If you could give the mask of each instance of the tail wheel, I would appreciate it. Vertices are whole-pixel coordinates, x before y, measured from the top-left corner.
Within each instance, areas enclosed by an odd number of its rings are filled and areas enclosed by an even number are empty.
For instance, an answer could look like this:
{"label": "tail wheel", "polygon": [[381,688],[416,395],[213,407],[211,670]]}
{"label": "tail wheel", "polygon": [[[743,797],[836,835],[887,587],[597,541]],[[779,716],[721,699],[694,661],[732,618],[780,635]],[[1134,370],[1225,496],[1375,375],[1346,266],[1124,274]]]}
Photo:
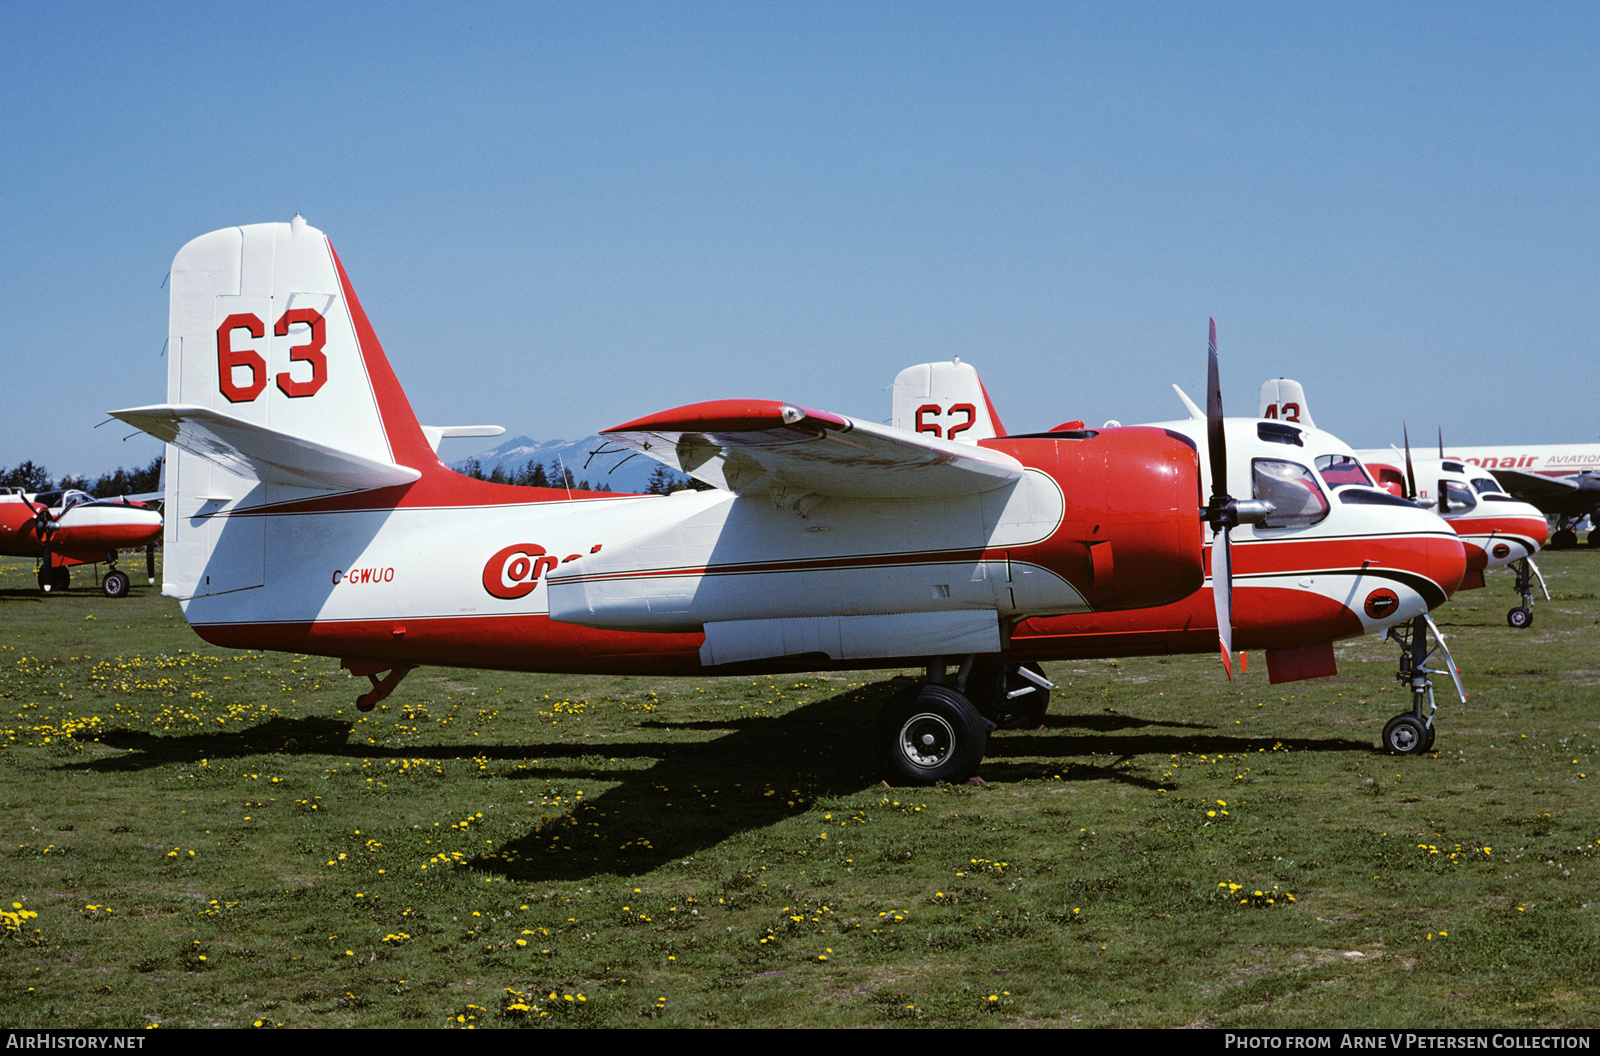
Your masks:
{"label": "tail wheel", "polygon": [[902,782],[920,785],[963,781],[973,775],[984,756],[989,727],[972,703],[950,686],[927,684],[896,693],[884,706],[877,723],[876,734],[881,760],[892,776]]}
{"label": "tail wheel", "polygon": [[[1025,668],[1044,681],[1043,671],[1038,664],[1030,662],[1023,664],[985,664],[974,666],[966,683],[966,693],[981,715],[1002,730],[1037,728],[1044,720],[1048,707],[1050,690],[1019,673],[1019,668]],[[1020,690],[1017,696],[1009,695]]]}

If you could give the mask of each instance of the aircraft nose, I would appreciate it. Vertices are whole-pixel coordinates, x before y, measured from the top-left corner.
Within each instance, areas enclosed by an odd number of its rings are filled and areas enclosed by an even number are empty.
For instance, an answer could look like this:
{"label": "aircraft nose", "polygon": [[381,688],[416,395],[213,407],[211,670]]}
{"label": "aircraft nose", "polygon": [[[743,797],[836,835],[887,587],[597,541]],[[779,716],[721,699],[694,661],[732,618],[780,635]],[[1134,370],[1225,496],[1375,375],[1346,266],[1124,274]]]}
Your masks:
{"label": "aircraft nose", "polygon": [[1458,536],[1452,531],[1447,534],[1425,536],[1417,571],[1436,584],[1445,596],[1437,602],[1430,599],[1430,608],[1452,595],[1459,589],[1466,574],[1468,562],[1466,549]]}

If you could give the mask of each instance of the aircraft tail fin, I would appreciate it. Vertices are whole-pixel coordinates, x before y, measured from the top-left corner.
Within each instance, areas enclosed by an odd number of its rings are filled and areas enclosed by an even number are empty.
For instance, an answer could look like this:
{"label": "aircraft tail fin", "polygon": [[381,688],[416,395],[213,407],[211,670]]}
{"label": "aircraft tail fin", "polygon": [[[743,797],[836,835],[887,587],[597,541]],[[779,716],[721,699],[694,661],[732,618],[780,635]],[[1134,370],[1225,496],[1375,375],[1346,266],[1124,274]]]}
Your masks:
{"label": "aircraft tail fin", "polygon": [[975,444],[981,440],[1005,436],[1006,432],[975,369],[956,358],[950,362],[923,364],[902,370],[894,382],[892,427],[910,432],[930,433],[937,438]]}
{"label": "aircraft tail fin", "polygon": [[259,538],[261,518],[232,516],[252,508],[326,498],[332,494],[396,487],[388,497],[373,497],[377,507],[399,502],[400,487],[420,480],[460,480],[441,463],[409,403],[327,237],[297,216],[293,221],[222,229],[196,238],[179,250],[171,270],[167,404],[117,412],[117,416],[169,443],[166,471],[166,593],[183,597],[245,589],[262,583],[264,542]]}
{"label": "aircraft tail fin", "polygon": [[426,471],[439,464],[326,235],[297,216],[292,222],[228,228],[195,238],[177,253],[171,273],[168,405],[208,409],[222,416],[374,461]]}
{"label": "aircraft tail fin", "polygon": [[1259,417],[1265,419],[1274,419],[1292,422],[1310,428],[1315,428],[1306,400],[1302,386],[1296,381],[1284,378],[1266,380],[1261,389]]}

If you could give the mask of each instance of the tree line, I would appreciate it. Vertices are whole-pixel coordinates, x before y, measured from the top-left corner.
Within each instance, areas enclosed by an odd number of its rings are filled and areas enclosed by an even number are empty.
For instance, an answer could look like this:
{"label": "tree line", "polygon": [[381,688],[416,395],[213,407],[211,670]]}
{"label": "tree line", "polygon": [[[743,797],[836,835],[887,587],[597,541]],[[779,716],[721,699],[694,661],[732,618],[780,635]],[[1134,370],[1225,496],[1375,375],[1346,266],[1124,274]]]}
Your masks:
{"label": "tree line", "polygon": [[163,456],[156,456],[146,467],[129,469],[120,467],[93,480],[81,475],[68,475],[55,480],[45,466],[26,460],[0,475],[0,485],[18,488],[30,493],[43,492],[58,489],[75,489],[84,491],[98,498],[111,498],[125,495],[155,492],[159,489]]}
{"label": "tree line", "polygon": [[[16,487],[30,493],[70,489],[82,490],[98,498],[111,498],[132,494],[152,493],[159,489],[163,456],[157,456],[144,468],[118,468],[93,480],[81,475],[70,475],[55,479],[44,466],[27,459],[0,475],[0,486]],[[552,459],[547,466],[533,459],[519,469],[508,471],[498,465],[485,472],[478,458],[472,458],[461,468],[464,475],[489,482],[543,488],[563,488],[575,491],[612,492],[611,485],[578,478],[558,459]],[[646,493],[663,495],[687,489],[703,490],[710,487],[659,464],[648,482]]]}
{"label": "tree line", "polygon": [[[485,472],[479,459],[472,458],[462,465],[461,472],[466,476],[494,483],[546,488],[562,488],[579,491],[612,492],[610,485],[603,483],[591,485],[590,481],[576,478],[560,459],[552,459],[547,466],[533,459],[519,469],[508,471],[498,465]],[[664,465],[658,465],[648,482],[646,493],[664,495],[687,489],[704,490],[710,486],[672,471]]]}

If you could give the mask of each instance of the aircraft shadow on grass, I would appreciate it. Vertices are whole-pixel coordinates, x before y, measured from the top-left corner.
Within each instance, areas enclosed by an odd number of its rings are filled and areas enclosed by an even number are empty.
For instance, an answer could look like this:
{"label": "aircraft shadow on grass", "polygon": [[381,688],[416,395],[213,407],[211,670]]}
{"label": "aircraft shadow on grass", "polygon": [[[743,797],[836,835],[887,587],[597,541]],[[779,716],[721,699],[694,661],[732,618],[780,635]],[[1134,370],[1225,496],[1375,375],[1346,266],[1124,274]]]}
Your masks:
{"label": "aircraft shadow on grass", "polygon": [[[881,784],[881,770],[865,733],[886,696],[912,681],[901,678],[849,690],[776,716],[670,723],[649,720],[636,728],[723,733],[703,741],[565,742],[514,746],[456,745],[385,747],[349,743],[353,722],[326,718],[274,719],[239,732],[161,735],[129,730],[98,731],[97,740],[126,754],[62,767],[112,773],[179,763],[273,754],[318,755],[366,759],[483,759],[520,764],[499,777],[516,781],[568,781],[587,778],[616,785],[544,819],[526,833],[471,861],[468,867],[522,881],[578,880],[604,874],[638,875],[808,810],[818,799],[852,795]],[[1214,734],[1200,724],[1149,720],[1113,713],[1051,716],[1047,733],[993,736],[982,776],[988,784],[1056,777],[1073,782],[1105,781],[1154,790],[1159,783],[1117,765],[1134,757],[1155,754],[1231,754],[1262,748],[1261,740]],[[1374,751],[1369,743],[1339,738],[1299,738],[1279,742],[1295,751]],[[636,769],[594,768],[598,756],[611,760],[655,760],[652,766]],[[1106,757],[1106,763],[1059,762],[1086,757]],[[915,791],[885,788],[886,795],[903,797]]]}

